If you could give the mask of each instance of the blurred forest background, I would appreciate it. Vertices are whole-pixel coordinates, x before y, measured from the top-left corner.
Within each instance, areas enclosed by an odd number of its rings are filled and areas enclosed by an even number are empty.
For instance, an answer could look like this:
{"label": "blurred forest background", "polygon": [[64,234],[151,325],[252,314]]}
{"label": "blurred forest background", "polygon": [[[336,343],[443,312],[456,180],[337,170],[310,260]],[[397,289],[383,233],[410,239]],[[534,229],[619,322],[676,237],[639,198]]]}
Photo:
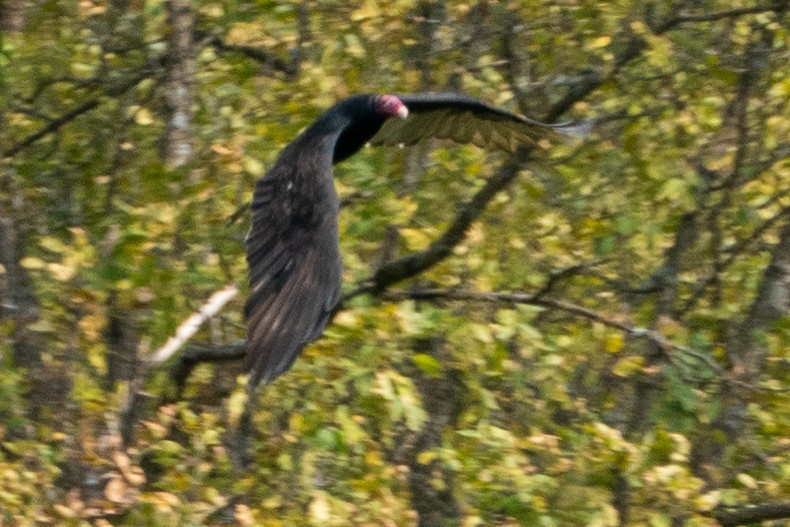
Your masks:
{"label": "blurred forest background", "polygon": [[[790,14],[787,0],[422,0],[302,0],[6,0],[0,3],[0,499],[0,525],[528,526],[679,526],[790,525]],[[591,137],[552,148],[534,163],[440,142],[402,150],[366,149],[336,169],[347,296],[333,323],[287,375],[257,391],[248,467],[241,466],[237,428],[247,398],[239,360],[245,335],[241,311],[246,281],[243,241],[252,186],[283,147],[322,110],[350,93],[458,90],[544,121],[595,119]],[[219,290],[231,295],[240,289],[185,347],[171,354],[156,351]]]}

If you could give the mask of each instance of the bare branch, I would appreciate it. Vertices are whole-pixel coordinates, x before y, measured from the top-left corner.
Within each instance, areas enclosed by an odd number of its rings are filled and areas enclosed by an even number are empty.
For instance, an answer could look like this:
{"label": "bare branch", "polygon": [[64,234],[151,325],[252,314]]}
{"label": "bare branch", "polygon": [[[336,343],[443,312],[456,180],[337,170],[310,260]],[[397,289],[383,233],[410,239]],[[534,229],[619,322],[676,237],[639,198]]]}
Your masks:
{"label": "bare branch", "polygon": [[[582,74],[577,82],[571,85],[565,97],[552,107],[543,119],[547,122],[553,122],[576,103],[584,98],[621,70],[625,66],[640,56],[647,47],[647,42],[640,36],[632,34],[629,40],[625,43],[623,51],[615,57],[612,68],[605,75],[598,72],[587,72]],[[654,35],[660,35],[676,28],[683,23],[708,21],[766,12],[781,12],[788,9],[788,0],[780,0],[770,5],[753,7],[700,15],[679,15],[668,19],[652,28]]]}
{"label": "bare branch", "polygon": [[[728,268],[754,244],[772,227],[782,218],[790,216],[790,206],[782,209],[780,212],[769,218],[755,229],[749,236],[739,241],[734,245],[727,249],[728,255],[717,267],[717,272],[722,272]],[[684,302],[683,306],[679,309],[678,313],[682,315],[690,310],[702,296],[710,285],[716,281],[718,277],[717,273],[712,273],[696,284],[690,297]]]}
{"label": "bare branch", "polygon": [[466,203],[461,206],[455,218],[442,236],[423,251],[411,254],[382,266],[372,277],[355,290],[345,296],[344,301],[363,293],[382,291],[394,283],[414,276],[442,261],[452,253],[453,248],[463,240],[469,227],[482,213],[489,202],[516,178],[529,151],[527,148],[522,148],[513,158],[503,164],[497,173]]}
{"label": "bare branch", "polygon": [[2,152],[2,157],[12,157],[27,148],[40,139],[50,134],[55,132],[63,126],[80,116],[97,107],[100,101],[98,97],[84,103],[68,112],[62,116],[49,122],[48,124],[19,142]]}
{"label": "bare branch", "polygon": [[790,502],[783,503],[763,504],[719,511],[714,514],[714,518],[724,527],[736,527],[734,526],[756,523],[771,520],[778,520],[790,518]]}
{"label": "bare branch", "polygon": [[164,362],[170,358],[187,340],[193,336],[206,321],[215,315],[238,293],[238,289],[235,284],[231,284],[220,290],[215,292],[203,306],[189,317],[178,327],[174,336],[170,337],[164,346],[155,352],[148,362],[150,366],[155,366]]}
{"label": "bare branch", "polygon": [[96,108],[100,103],[102,97],[106,95],[113,96],[117,96],[135,87],[136,85],[149,76],[148,67],[145,72],[136,76],[132,79],[116,87],[108,88],[105,93],[92,99],[87,101],[63,115],[51,121],[37,131],[3,151],[0,157],[5,158],[14,156],[26,149],[39,140],[57,131],[65,125],[71,122],[82,115]]}
{"label": "bare branch", "polygon": [[489,292],[479,292],[444,289],[425,289],[413,291],[397,290],[387,292],[382,295],[384,299],[393,300],[413,299],[418,300],[435,300],[474,301],[492,303],[500,302],[533,305],[558,310],[596,322],[620,330],[633,337],[644,339],[656,345],[664,351],[675,349],[706,363],[712,370],[721,375],[725,374],[723,368],[708,357],[699,353],[692,349],[669,340],[658,332],[615,319],[588,308],[565,301],[547,298],[535,294],[521,293]]}
{"label": "bare branch", "polygon": [[257,61],[263,65],[288,76],[295,76],[298,72],[298,63],[292,62],[287,62],[270,52],[260,48],[245,45],[229,44],[225,42],[218,36],[209,38],[208,43],[218,50],[226,52],[237,53]]}
{"label": "bare branch", "polygon": [[787,1],[779,2],[769,5],[748,7],[710,13],[696,14],[681,14],[673,19],[677,24],[693,22],[710,22],[752,14],[756,14],[768,12],[778,12],[787,9]]}
{"label": "bare branch", "polygon": [[230,361],[239,361],[244,358],[246,351],[246,340],[240,340],[229,344],[214,345],[195,343],[186,347],[182,353],[177,356],[170,368],[169,376],[174,381],[180,392],[192,371],[198,364],[206,362],[212,363]]}
{"label": "bare branch", "polygon": [[585,307],[565,301],[541,297],[535,294],[495,292],[478,292],[444,289],[424,289],[415,291],[395,290],[387,291],[381,297],[387,300],[401,300],[405,299],[426,300],[476,301],[490,303],[509,303],[533,305],[561,311],[593,321],[622,331],[632,337],[642,339],[658,347],[670,362],[677,366],[676,357],[669,353],[671,349],[704,364],[712,371],[719,376],[722,382],[750,391],[778,393],[787,393],[790,388],[776,388],[761,386],[733,378],[711,357],[684,345],[671,341],[659,332],[643,327],[630,324]]}
{"label": "bare branch", "polygon": [[[423,251],[406,256],[383,266],[369,279],[356,289],[345,296],[345,300],[364,293],[382,291],[394,283],[414,276],[437,264],[451,254],[453,248],[463,239],[468,228],[482,213],[484,209],[494,196],[509,185],[516,177],[524,161],[528,159],[529,150],[523,148],[514,158],[505,163],[500,169],[469,202],[461,206],[456,217],[441,237]],[[581,100],[627,64],[638,57],[647,47],[646,42],[640,37],[634,35],[624,50],[615,58],[613,69],[605,76],[594,73],[589,73],[573,86],[565,97],[551,108],[543,119],[547,122],[553,122],[564,113],[575,103]],[[680,21],[676,18],[671,18],[654,28],[656,35],[666,32],[677,26]],[[777,10],[778,4],[764,10]]]}
{"label": "bare branch", "polygon": [[[763,336],[779,318],[786,316],[790,310],[790,220],[782,228],[779,241],[773,249],[769,265],[765,268],[760,285],[747,315],[732,332],[725,348],[730,365],[730,388],[749,388],[756,384],[766,367],[766,355],[768,351]],[[695,471],[706,473],[710,467],[718,467],[727,446],[737,440],[743,428],[751,398],[738,389],[725,389],[721,399],[721,409],[713,422],[711,430],[704,433],[694,445],[691,458]]]}
{"label": "bare branch", "polygon": [[584,273],[593,268],[606,262],[608,260],[602,259],[592,261],[584,262],[555,271],[552,271],[549,275],[548,279],[541,289],[533,295],[538,298],[542,297],[552,292],[557,284],[564,279]]}
{"label": "bare branch", "polygon": [[123,406],[119,409],[119,425],[124,446],[128,446],[131,441],[134,425],[142,415],[142,400],[151,396],[143,391],[145,381],[152,369],[166,361],[190,338],[198,331],[199,327],[218,312],[231,299],[237,294],[238,290],[234,284],[230,284],[212,295],[206,303],[201,306],[199,310],[186,319],[178,328],[175,335],[146,362],[142,366],[136,377],[130,383]]}

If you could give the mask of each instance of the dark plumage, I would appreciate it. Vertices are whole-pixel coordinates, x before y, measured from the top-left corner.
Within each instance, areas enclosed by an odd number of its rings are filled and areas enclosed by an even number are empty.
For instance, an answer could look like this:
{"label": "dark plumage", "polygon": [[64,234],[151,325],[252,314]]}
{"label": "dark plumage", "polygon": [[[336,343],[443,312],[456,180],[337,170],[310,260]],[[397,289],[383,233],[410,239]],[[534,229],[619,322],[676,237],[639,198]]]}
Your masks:
{"label": "dark plumage", "polygon": [[386,95],[357,95],[339,102],[316,119],[314,123],[282,150],[274,166],[256,183],[252,205],[252,225],[246,239],[250,292],[245,308],[248,329],[246,367],[251,371],[250,386],[271,381],[289,369],[305,344],[319,337],[340,297],[341,283],[341,263],[338,246],[338,199],[334,189],[332,165],[351,156],[364,145],[412,145],[430,136],[512,151],[521,143],[536,143],[552,129],[572,130],[565,125],[546,125],[486,104],[463,95],[450,93],[426,93],[400,96]]}

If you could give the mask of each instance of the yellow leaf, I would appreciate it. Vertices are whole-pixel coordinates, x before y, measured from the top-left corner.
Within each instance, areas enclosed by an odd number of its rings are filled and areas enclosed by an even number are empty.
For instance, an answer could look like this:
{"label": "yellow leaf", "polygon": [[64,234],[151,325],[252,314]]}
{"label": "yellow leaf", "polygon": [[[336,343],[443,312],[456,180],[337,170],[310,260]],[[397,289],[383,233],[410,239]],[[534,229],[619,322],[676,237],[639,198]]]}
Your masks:
{"label": "yellow leaf", "polygon": [[265,170],[263,163],[256,159],[248,157],[245,157],[242,162],[244,170],[250,174],[254,176],[262,176]]}
{"label": "yellow leaf", "polygon": [[55,504],[53,507],[60,516],[64,518],[75,518],[76,516],[74,511],[67,507],[61,504]]}
{"label": "yellow leaf", "polygon": [[432,239],[421,229],[404,227],[400,231],[401,235],[406,242],[409,249],[414,250],[420,250],[428,246]]}
{"label": "yellow leaf", "polygon": [[89,314],[79,320],[78,325],[85,337],[92,341],[99,340],[102,330],[105,326],[105,318],[100,314]]}
{"label": "yellow leaf", "polygon": [[64,282],[69,280],[75,275],[77,270],[75,267],[55,262],[56,263],[51,263],[46,267],[51,274],[56,280]]}
{"label": "yellow leaf", "polygon": [[46,249],[51,252],[56,253],[63,253],[66,249],[66,245],[58,239],[52,236],[44,236],[39,240],[39,244],[42,248]]}
{"label": "yellow leaf", "polygon": [[152,114],[149,109],[142,107],[135,112],[135,122],[142,126],[146,126],[150,125],[154,123],[154,118]]}
{"label": "yellow leaf", "polygon": [[233,153],[233,150],[232,150],[221,144],[217,143],[211,145],[211,150],[218,154],[223,155],[229,155]]}
{"label": "yellow leaf", "polygon": [[34,257],[25,257],[19,262],[23,267],[27,269],[35,269],[33,270],[43,269],[46,267],[46,263],[42,260],[38,258]]}
{"label": "yellow leaf", "polygon": [[381,16],[380,10],[377,4],[373,2],[368,1],[363,3],[362,6],[353,11],[350,16],[350,20],[354,22],[359,22],[366,19],[376,18]]}
{"label": "yellow leaf", "polygon": [[236,389],[227,400],[227,408],[229,421],[234,424],[238,422],[244,411],[248,400],[247,391],[243,389]]}
{"label": "yellow leaf", "polygon": [[171,510],[175,509],[181,505],[179,497],[174,494],[168,492],[161,491],[153,494],[161,504],[167,506]]}
{"label": "yellow leaf", "polygon": [[349,328],[353,328],[359,326],[359,316],[350,310],[346,311],[341,311],[333,320],[333,324],[339,326]]}
{"label": "yellow leaf", "polygon": [[364,58],[366,54],[365,47],[361,43],[359,39],[356,35],[351,34],[347,34],[344,39],[346,46],[346,50],[351,57],[360,58]]}
{"label": "yellow leaf", "polygon": [[606,47],[610,44],[612,40],[610,36],[600,36],[595,39],[589,44],[589,48],[594,49]]}
{"label": "yellow leaf", "polygon": [[412,358],[415,363],[420,369],[431,377],[439,377],[441,373],[441,364],[433,357],[426,354],[415,354]]}
{"label": "yellow leaf", "polygon": [[423,451],[418,454],[417,458],[417,462],[424,465],[429,463],[438,457],[435,451]]}
{"label": "yellow leaf", "polygon": [[144,472],[140,467],[134,466],[129,469],[124,475],[128,483],[133,486],[139,486],[143,485],[146,481],[146,477]]}
{"label": "yellow leaf", "polygon": [[255,520],[252,514],[251,510],[247,505],[241,504],[237,504],[235,507],[235,518],[239,524],[243,527],[251,527],[255,524]]}
{"label": "yellow leaf", "polygon": [[127,501],[127,486],[121,477],[115,477],[109,481],[105,487],[104,492],[105,496],[109,501],[117,503],[123,503]]}
{"label": "yellow leaf", "polygon": [[41,319],[36,322],[32,324],[27,325],[26,328],[31,331],[44,333],[51,332],[55,330],[54,326],[48,321],[43,319]]}
{"label": "yellow leaf", "polygon": [[644,357],[630,356],[619,360],[617,362],[612,369],[612,373],[621,377],[626,377],[637,371],[641,370],[644,364]]}
{"label": "yellow leaf", "polygon": [[615,353],[620,351],[623,347],[624,339],[622,334],[610,334],[605,340],[604,345],[605,351],[609,353]]}
{"label": "yellow leaf", "polygon": [[743,473],[741,473],[737,475],[737,481],[747,488],[752,489],[757,489],[758,485],[757,481],[750,475]]}
{"label": "yellow leaf", "polygon": [[323,493],[318,493],[316,497],[310,502],[309,511],[310,516],[313,523],[319,525],[324,525],[330,518],[330,510],[328,501]]}
{"label": "yellow leaf", "polygon": [[156,299],[156,295],[150,288],[144,287],[139,287],[135,289],[135,299],[141,304],[147,304],[151,302]]}
{"label": "yellow leaf", "polygon": [[719,505],[721,498],[721,490],[716,490],[707,493],[703,495],[696,498],[695,503],[697,510],[704,512],[711,511]]}

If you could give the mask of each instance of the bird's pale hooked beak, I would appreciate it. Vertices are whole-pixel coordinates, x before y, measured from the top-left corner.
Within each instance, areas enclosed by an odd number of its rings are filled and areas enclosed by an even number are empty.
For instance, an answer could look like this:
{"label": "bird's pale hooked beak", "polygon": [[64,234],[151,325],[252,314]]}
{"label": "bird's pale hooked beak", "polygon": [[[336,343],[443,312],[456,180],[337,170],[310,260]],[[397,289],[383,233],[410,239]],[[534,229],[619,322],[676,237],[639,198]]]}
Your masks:
{"label": "bird's pale hooked beak", "polygon": [[397,109],[396,114],[397,116],[402,119],[406,119],[408,117],[409,113],[408,108],[404,105],[402,105]]}

